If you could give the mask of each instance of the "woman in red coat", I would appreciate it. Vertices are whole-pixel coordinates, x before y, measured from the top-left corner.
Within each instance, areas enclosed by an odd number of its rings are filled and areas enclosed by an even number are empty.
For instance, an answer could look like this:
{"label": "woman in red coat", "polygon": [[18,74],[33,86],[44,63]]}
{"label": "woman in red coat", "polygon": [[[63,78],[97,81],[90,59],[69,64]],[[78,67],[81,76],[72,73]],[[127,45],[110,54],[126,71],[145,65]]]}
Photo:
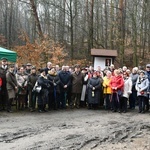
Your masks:
{"label": "woman in red coat", "polygon": [[[120,104],[120,100],[119,100],[121,96],[123,89],[124,84],[123,77],[121,75],[119,70],[114,70],[114,75],[111,79],[110,84],[110,86],[112,90],[111,100],[112,102],[112,109],[115,113],[118,109]],[[119,111],[120,113],[120,110]]]}

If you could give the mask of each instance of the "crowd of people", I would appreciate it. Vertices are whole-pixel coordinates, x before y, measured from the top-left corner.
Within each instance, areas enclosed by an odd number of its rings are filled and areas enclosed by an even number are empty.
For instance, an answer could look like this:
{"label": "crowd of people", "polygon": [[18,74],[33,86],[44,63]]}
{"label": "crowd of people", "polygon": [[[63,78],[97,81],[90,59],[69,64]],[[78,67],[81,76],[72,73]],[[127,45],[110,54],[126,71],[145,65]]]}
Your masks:
{"label": "crowd of people", "polygon": [[138,105],[138,113],[144,113],[149,110],[150,80],[150,64],[147,64],[145,68],[141,69],[142,68],[134,67],[131,71],[125,66],[116,69],[113,64],[102,71],[100,66],[98,66],[95,71],[92,66],[80,68],[82,67],[78,64],[73,67],[65,66],[65,65],[60,68],[59,65],[53,66],[52,62],[48,62],[46,68],[37,69],[36,67],[29,63],[23,66],[17,67],[11,63],[8,67],[8,62],[7,58],[1,58],[0,75],[0,110],[5,110],[8,112],[12,112],[12,105],[15,101],[18,110],[23,110],[27,108],[32,112],[38,110],[38,112],[46,112],[51,110],[66,109],[71,109],[85,107],[89,109],[100,109],[103,107],[107,110],[114,112],[125,113],[129,110],[135,109],[136,105]]}

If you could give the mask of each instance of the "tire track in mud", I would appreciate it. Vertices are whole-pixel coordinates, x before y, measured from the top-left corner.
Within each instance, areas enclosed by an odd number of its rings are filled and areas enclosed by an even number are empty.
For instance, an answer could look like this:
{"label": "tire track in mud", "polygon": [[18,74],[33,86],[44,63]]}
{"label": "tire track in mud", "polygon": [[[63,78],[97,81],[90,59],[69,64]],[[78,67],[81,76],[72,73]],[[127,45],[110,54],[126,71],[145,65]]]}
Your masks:
{"label": "tire track in mud", "polygon": [[137,138],[141,137],[145,135],[150,135],[150,123],[141,123],[135,122],[137,123],[131,122],[128,123],[128,124],[116,122],[108,122],[111,124],[111,128],[110,125],[106,125],[105,128],[102,129],[106,131],[107,132],[103,132],[96,130],[95,132],[87,134],[72,134],[68,135],[64,138],[65,139],[60,141],[56,144],[49,145],[49,149],[52,150],[59,150],[57,149],[64,150],[78,150],[95,149],[101,145],[104,144],[114,144],[128,142],[133,142],[134,139]]}
{"label": "tire track in mud", "polygon": [[[120,123],[116,121],[111,121],[106,125],[103,124],[101,127],[102,129],[96,130],[101,126],[99,126],[91,132],[89,127],[89,131],[82,133],[75,133],[67,134],[66,136],[56,139],[56,141],[57,142],[51,141],[55,143],[49,143],[46,141],[39,141],[35,144],[25,149],[27,150],[42,149],[46,149],[42,147],[47,147],[47,149],[52,150],[80,150],[91,149],[95,149],[101,145],[102,144],[112,144],[128,142],[132,142],[134,140],[133,139],[141,137],[147,134],[149,134],[150,136],[150,123],[146,123],[146,122],[142,123],[134,122],[124,123]],[[70,124],[65,123],[55,126],[47,126],[47,125],[40,128],[34,128],[36,129],[31,128],[27,128],[20,130],[17,131],[13,133],[9,132],[0,135],[0,142],[4,142],[8,143],[13,142],[21,138],[25,138],[31,136],[35,136],[45,132],[56,130],[56,129],[65,132],[65,130],[67,130],[77,128],[81,128]],[[88,125],[92,128],[91,123],[89,121]]]}
{"label": "tire track in mud", "polygon": [[[74,128],[74,125],[68,125],[65,123],[61,123],[63,124],[55,125],[46,125],[39,128],[26,128],[18,130],[17,130],[14,132],[8,132],[1,134],[0,135],[0,142],[10,143],[11,142],[15,142],[13,141],[17,140],[21,138],[24,138],[30,136],[40,135],[40,134],[45,132],[48,131],[56,129],[59,130],[69,129]],[[68,136],[67,139],[68,137],[68,141],[70,137],[70,139],[73,138]]]}
{"label": "tire track in mud", "polygon": [[87,140],[84,141],[78,149],[86,149],[86,148],[90,149],[94,149],[102,144],[114,144],[128,142],[133,142],[133,139],[141,137],[145,135],[150,135],[150,123],[132,123],[126,124],[124,123],[119,126],[117,121],[114,126],[110,128],[110,132],[104,135],[105,136],[100,136],[95,138],[91,138]]}
{"label": "tire track in mud", "polygon": [[[9,132],[10,130],[0,135],[0,143],[13,143],[10,149],[15,149],[14,144],[24,141],[28,141],[29,137],[33,137],[30,140],[34,140],[25,146],[27,147],[22,146],[21,149],[32,150],[90,150],[88,149],[94,150],[98,150],[101,145],[115,144],[122,143],[132,143],[136,139],[146,136],[146,135],[150,137],[150,122],[146,122],[145,117],[142,117],[138,120],[136,120],[136,116],[132,118],[129,113],[128,116],[124,116],[116,115],[115,118],[111,118],[111,115],[107,114],[109,115],[103,116],[97,116],[93,119],[92,114],[88,119],[82,120],[86,116],[82,116],[82,118],[71,118],[64,119],[62,116],[57,118],[54,122],[49,123],[48,117],[44,118],[42,122],[36,121],[37,125],[28,127],[24,122],[25,126],[20,127],[14,129]],[[31,126],[31,122],[27,124]],[[45,139],[49,137],[51,139]],[[111,119],[108,120],[109,116]],[[33,139],[36,137],[36,140]],[[50,115],[51,118],[54,119]],[[41,138],[41,134],[43,138]],[[22,145],[17,145],[20,146]]]}

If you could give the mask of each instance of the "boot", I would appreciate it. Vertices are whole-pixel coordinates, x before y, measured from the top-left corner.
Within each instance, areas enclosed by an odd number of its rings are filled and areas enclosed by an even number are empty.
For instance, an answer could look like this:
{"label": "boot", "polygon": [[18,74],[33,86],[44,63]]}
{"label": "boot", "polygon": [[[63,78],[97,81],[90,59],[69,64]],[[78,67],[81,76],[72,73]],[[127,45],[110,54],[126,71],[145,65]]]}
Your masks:
{"label": "boot", "polygon": [[42,107],[41,105],[38,105],[38,112],[41,113],[43,112]]}
{"label": "boot", "polygon": [[46,108],[46,104],[44,104],[43,107],[43,112],[47,112]]}
{"label": "boot", "polygon": [[10,113],[12,112],[11,108],[12,104],[12,100],[14,99],[9,99],[7,105],[7,112],[11,112]]}

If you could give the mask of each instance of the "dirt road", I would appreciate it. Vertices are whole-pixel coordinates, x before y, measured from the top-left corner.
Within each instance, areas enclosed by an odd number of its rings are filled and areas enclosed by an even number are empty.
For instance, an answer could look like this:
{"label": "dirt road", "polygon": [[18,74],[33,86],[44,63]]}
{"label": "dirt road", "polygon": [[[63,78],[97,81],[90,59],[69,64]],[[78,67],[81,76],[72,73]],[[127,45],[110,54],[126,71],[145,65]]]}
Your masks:
{"label": "dirt road", "polygon": [[71,110],[67,110],[51,111],[52,112],[43,113],[33,112],[35,113],[25,112],[15,112],[10,114],[5,112],[0,112],[0,149],[3,150],[67,150],[111,150],[115,149],[122,150],[150,150],[150,113],[142,114],[138,114],[136,109],[135,111],[124,114],[114,113],[110,112],[112,111],[98,110],[77,109]]}

